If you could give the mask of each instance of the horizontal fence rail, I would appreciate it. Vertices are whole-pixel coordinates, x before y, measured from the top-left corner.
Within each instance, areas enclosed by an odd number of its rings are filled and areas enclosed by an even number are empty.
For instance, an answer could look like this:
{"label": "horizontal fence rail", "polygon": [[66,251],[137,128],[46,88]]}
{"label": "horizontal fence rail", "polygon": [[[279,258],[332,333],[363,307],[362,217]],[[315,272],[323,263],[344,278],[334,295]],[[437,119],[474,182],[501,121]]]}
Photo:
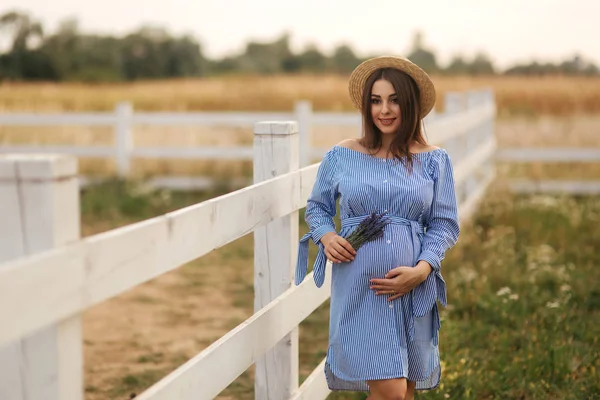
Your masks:
{"label": "horizontal fence rail", "polygon": [[[496,161],[507,163],[529,163],[534,162],[557,163],[600,163],[600,149],[576,148],[504,148],[498,150],[495,155]],[[508,183],[511,190],[518,193],[531,194],[539,193],[554,194],[600,195],[600,180],[596,179],[583,180],[561,179],[563,180],[512,178]]]}
{"label": "horizontal fence rail", "polygon": [[[300,166],[308,166],[312,159],[319,158],[323,150],[314,151],[310,144],[310,131],[313,126],[339,126],[357,127],[357,133],[361,123],[361,115],[357,112],[313,112],[311,103],[298,100],[292,112],[134,112],[131,103],[118,103],[113,113],[67,113],[63,114],[23,113],[10,114],[0,113],[0,126],[103,126],[114,127],[114,146],[26,145],[17,145],[7,144],[0,147],[0,153],[48,154],[52,153],[69,154],[84,158],[115,158],[119,177],[127,177],[130,173],[132,159],[141,158],[157,159],[252,160],[252,146],[204,146],[196,148],[182,147],[138,147],[133,141],[133,127],[138,126],[209,126],[217,128],[221,126],[250,128],[260,121],[276,121],[297,120],[300,126]],[[494,105],[487,101],[491,96],[491,92],[471,92],[470,96],[481,101],[469,103],[460,97],[461,104],[456,103],[457,95],[450,92],[447,97],[447,108],[453,113],[437,114],[433,112],[426,117],[427,132],[432,142],[439,143],[445,142],[469,128],[489,118],[495,111]],[[169,187],[169,179],[161,176],[160,181]]]}

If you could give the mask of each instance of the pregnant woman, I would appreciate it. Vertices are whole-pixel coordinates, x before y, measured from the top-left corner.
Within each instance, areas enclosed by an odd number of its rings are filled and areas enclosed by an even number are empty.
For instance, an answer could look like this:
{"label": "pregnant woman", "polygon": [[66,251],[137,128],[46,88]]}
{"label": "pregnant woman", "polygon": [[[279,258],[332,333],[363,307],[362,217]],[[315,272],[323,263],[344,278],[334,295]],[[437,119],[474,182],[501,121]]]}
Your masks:
{"label": "pregnant woman", "polygon": [[[326,153],[318,169],[317,178],[307,203],[305,217],[310,230],[301,240],[295,279],[297,285],[306,277],[309,238],[320,248],[314,267],[314,279],[318,287],[323,285],[327,260],[332,261],[332,277],[329,340],[325,372],[329,388],[333,390],[369,391],[369,400],[413,399],[415,390],[436,388],[440,381],[441,371],[438,344],[440,323],[437,301],[446,305],[446,287],[440,271],[445,252],[455,244],[459,235],[457,206],[451,160],[445,150],[428,144],[422,132],[422,119],[434,108],[435,88],[428,74],[404,57],[374,57],[359,65],[351,75],[349,84],[350,96],[355,106],[362,111],[363,133],[359,139],[347,139],[337,144]],[[364,218],[374,212],[386,213],[389,222],[380,238],[364,243],[357,251],[346,239]],[[339,199],[341,231],[337,234],[333,219]]]}

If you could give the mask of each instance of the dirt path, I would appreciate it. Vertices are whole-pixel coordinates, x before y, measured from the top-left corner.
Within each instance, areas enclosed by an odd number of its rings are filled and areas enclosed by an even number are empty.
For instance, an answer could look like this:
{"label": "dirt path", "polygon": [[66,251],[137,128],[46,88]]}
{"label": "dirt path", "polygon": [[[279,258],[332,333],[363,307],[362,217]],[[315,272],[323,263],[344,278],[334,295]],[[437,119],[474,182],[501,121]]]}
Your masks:
{"label": "dirt path", "polygon": [[[236,254],[240,255],[239,247],[252,246],[250,238],[243,238],[216,252],[138,287],[120,296],[95,306],[84,314],[84,330],[86,381],[86,400],[124,399],[155,382],[172,370],[194,356],[251,314],[252,303],[241,301],[239,293],[247,295],[250,288],[239,283],[252,281],[252,265],[245,265]],[[237,291],[236,297],[226,295]],[[230,258],[227,262],[222,262],[224,258]]]}

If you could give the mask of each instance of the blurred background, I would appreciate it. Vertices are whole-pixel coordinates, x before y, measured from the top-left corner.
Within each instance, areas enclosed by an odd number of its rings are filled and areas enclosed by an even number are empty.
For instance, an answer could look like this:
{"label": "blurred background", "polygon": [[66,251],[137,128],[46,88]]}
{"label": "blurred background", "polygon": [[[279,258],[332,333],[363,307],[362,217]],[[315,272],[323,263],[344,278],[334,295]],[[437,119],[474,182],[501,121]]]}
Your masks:
{"label": "blurred background", "polygon": [[[406,56],[430,73],[438,91],[437,113],[443,113],[445,94],[491,88],[497,105],[495,132],[499,149],[537,149],[538,154],[566,149],[596,151],[588,159],[552,157],[535,161],[497,162],[498,176],[457,247],[449,252],[445,265],[450,305],[445,311],[440,345],[445,371],[439,388],[419,396],[428,399],[600,399],[600,287],[600,182],[600,25],[598,0],[559,0],[484,2],[472,0],[414,2],[382,1],[369,3],[352,0],[285,2],[273,0],[236,1],[144,1],[4,0],[0,6],[0,117],[15,114],[111,113],[125,102],[133,112],[292,112],[298,101],[308,101],[314,112],[354,112],[347,94],[347,78],[356,65],[372,56],[389,54]],[[251,234],[181,268],[88,310],[84,320],[86,399],[127,399],[147,388],[252,314],[252,238]],[[80,173],[101,179],[82,190],[82,230],[84,237],[171,211],[240,188],[239,178],[252,178],[252,160],[171,158],[132,158],[127,177],[117,176],[119,165],[112,157],[80,157]],[[217,123],[212,126],[135,125],[130,134],[134,144],[153,148],[252,145],[252,128]],[[112,126],[20,124],[0,123],[0,146],[112,146],[115,138]],[[301,325],[301,375],[303,379],[326,354],[328,310],[327,303]],[[216,184],[206,189],[189,191],[149,187],[143,183],[151,176],[209,176]],[[322,149],[358,133],[354,127],[313,127],[309,142]],[[220,399],[250,399],[254,397],[252,367],[221,394]],[[558,183],[551,191],[538,190],[540,181],[576,181],[573,191]],[[511,179],[527,179],[525,193],[515,193],[506,182]],[[363,399],[361,394],[331,394],[330,399]]]}

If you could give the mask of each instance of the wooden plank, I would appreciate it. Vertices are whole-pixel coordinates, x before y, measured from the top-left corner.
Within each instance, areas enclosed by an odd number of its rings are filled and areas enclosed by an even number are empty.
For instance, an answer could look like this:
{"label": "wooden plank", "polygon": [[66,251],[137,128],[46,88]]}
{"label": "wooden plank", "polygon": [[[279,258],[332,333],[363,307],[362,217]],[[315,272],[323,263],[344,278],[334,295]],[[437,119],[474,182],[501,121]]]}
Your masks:
{"label": "wooden plank", "polygon": [[509,162],[570,162],[574,163],[579,162],[600,162],[600,149],[586,148],[505,148],[497,150],[496,161]]}
{"label": "wooden plank", "polygon": [[517,193],[533,193],[556,194],[599,195],[600,193],[600,180],[541,180],[519,179],[513,179],[509,181],[509,186],[511,190]]}
{"label": "wooden plank", "polygon": [[[0,158],[0,198],[2,202],[0,209],[0,238],[0,263],[21,257],[26,253],[26,245],[21,207],[21,197],[16,160],[8,160]],[[22,354],[20,337],[11,342],[0,344],[0,399],[15,400],[23,400],[25,396],[23,378],[19,367],[22,363]],[[4,267],[1,263],[0,269]]]}
{"label": "wooden plank", "polygon": [[308,101],[299,101],[295,103],[294,114],[294,118],[298,121],[300,154],[299,158],[300,162],[299,167],[304,167],[311,164],[311,161],[309,155],[312,133],[311,133],[314,123],[312,119],[313,115],[312,104]]}
{"label": "wooden plank", "polygon": [[277,112],[183,112],[179,113],[175,112],[154,112],[150,113],[144,112],[137,112],[133,115],[132,122],[137,125],[147,125],[158,126],[173,125],[218,126],[245,127],[252,128],[255,123],[262,121],[288,121],[294,119],[293,113]]}
{"label": "wooden plank", "polygon": [[116,105],[115,112],[117,119],[114,128],[114,144],[115,142],[114,157],[117,171],[117,175],[121,178],[125,178],[130,174],[131,154],[133,147],[132,121],[133,109],[131,103],[127,102],[121,102]]}
{"label": "wooden plank", "polygon": [[309,315],[329,297],[331,273],[329,268],[323,288],[316,288],[311,272],[299,286],[294,286],[196,356],[140,395],[135,399],[142,400],[201,400],[214,398],[263,354]]}
{"label": "wooden plank", "polygon": [[488,104],[460,113],[449,115],[444,115],[435,119],[426,126],[426,132],[430,143],[444,147],[445,142],[454,138],[465,134],[471,129],[493,118],[495,114],[495,106]]}
{"label": "wooden plank", "polygon": [[477,188],[469,197],[459,204],[459,218],[461,222],[469,219],[473,214],[477,208],[479,203],[485,194],[487,188],[495,178],[495,172],[487,176],[480,184]]}
{"label": "wooden plank", "polygon": [[[154,177],[149,179],[146,183],[149,186],[155,188],[161,188],[175,190],[199,190],[213,188],[219,181],[219,179],[214,179],[209,177],[195,176],[184,177],[170,176],[164,176],[162,177]],[[244,177],[228,179],[227,183],[228,187],[237,188],[245,187],[252,184],[252,178]]]}
{"label": "wooden plank", "polygon": [[[0,236],[8,236],[17,232],[22,243],[22,257],[29,254],[35,254],[78,239],[80,235],[80,229],[78,185],[76,181],[76,162],[74,158],[63,156],[44,156],[12,155],[0,157],[0,169],[5,172],[7,166],[12,166],[14,173],[13,181],[16,187],[18,203],[3,211],[19,215],[20,228],[9,226],[4,228],[15,228],[14,232],[8,231]],[[49,326],[44,326],[32,333],[15,339],[8,347],[15,347],[19,350],[12,355],[1,350],[0,364],[5,364],[1,369],[9,374],[0,376],[0,398],[31,400],[44,399],[79,400],[83,399],[83,364],[82,341],[73,341],[69,338],[77,337],[81,338],[81,324],[80,317],[76,316]],[[20,382],[14,381],[14,372],[20,375]],[[15,392],[17,384],[23,390],[21,395]],[[7,174],[1,173],[3,180],[7,181]],[[23,289],[17,286],[14,291]],[[13,249],[11,255],[16,256]]]}
{"label": "wooden plank", "polygon": [[[293,281],[299,240],[298,233],[298,211],[294,211],[254,230],[254,311],[257,312],[291,287]],[[254,148],[254,182],[258,183],[298,169],[299,165],[299,125],[295,122],[282,123],[272,122],[264,122],[255,125]],[[257,358],[255,364],[255,399],[286,399],[298,387],[298,331],[297,326],[263,355]],[[288,195],[297,196],[293,193],[284,192]]]}
{"label": "wooden plank", "polygon": [[492,157],[495,151],[496,146],[495,139],[492,138],[480,145],[469,155],[458,163],[454,168],[454,177],[456,185],[460,185],[464,181],[470,176],[474,174],[478,169],[482,165]]}
{"label": "wooden plank", "polygon": [[112,113],[62,113],[58,114],[44,113],[0,113],[0,125],[7,126],[67,126],[71,125],[94,126],[106,126],[114,124],[117,119],[116,115]]}
{"label": "wooden plank", "polygon": [[320,363],[306,379],[299,388],[292,396],[289,400],[325,400],[331,392],[326,381],[324,373],[324,367],[326,360],[325,357]]}
{"label": "wooden plank", "polygon": [[362,117],[359,111],[355,112],[314,112],[312,116],[312,121],[314,125],[325,126],[345,126],[360,127],[362,123]]}
{"label": "wooden plank", "polygon": [[217,146],[213,147],[207,146],[208,147],[188,148],[172,148],[160,147],[156,148],[150,147],[140,147],[136,148],[131,151],[132,156],[138,158],[145,158],[160,159],[164,158],[181,159],[210,159],[223,160],[227,159],[242,160],[253,160],[253,148],[250,146]]}
{"label": "wooden plank", "polygon": [[[317,164],[297,171],[191,206],[161,216],[89,237],[72,244],[50,251],[10,262],[0,267],[0,292],[4,298],[0,305],[0,320],[12,322],[0,330],[0,345],[25,335],[43,326],[80,312],[93,305],[117,295],[252,232],[258,227],[304,207],[316,175]],[[312,181],[305,178],[312,177]]]}
{"label": "wooden plank", "polygon": [[0,154],[18,154],[55,154],[72,155],[80,157],[101,158],[112,157],[114,154],[114,148],[106,146],[99,146],[89,147],[53,145],[4,145],[0,147]]}

